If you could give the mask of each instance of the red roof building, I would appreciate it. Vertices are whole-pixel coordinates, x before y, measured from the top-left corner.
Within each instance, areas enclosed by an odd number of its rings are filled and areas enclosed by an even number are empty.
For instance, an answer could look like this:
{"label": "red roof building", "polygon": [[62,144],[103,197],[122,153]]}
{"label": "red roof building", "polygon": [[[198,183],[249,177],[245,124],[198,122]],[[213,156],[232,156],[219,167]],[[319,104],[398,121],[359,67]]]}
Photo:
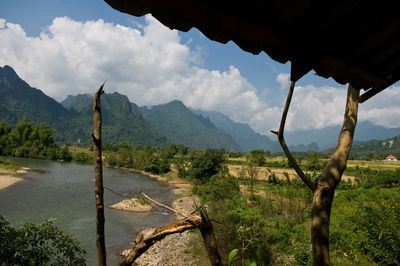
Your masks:
{"label": "red roof building", "polygon": [[394,155],[390,155],[386,157],[386,161],[397,161],[397,159]]}

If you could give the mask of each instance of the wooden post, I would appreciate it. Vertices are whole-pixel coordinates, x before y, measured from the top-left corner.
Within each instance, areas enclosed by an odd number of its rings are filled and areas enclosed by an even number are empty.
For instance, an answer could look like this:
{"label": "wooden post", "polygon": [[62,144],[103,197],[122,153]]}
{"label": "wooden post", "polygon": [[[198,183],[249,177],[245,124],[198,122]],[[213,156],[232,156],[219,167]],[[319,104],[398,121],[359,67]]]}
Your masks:
{"label": "wooden post", "polygon": [[103,89],[105,81],[100,88],[94,95],[93,114],[94,112],[94,130],[92,135],[94,147],[94,159],[95,181],[95,188],[96,210],[96,225],[97,229],[96,234],[96,241],[98,257],[98,261],[99,265],[104,266],[106,265],[106,255],[105,240],[104,225],[105,221],[104,216],[104,200],[103,196],[104,192],[103,184],[102,161],[101,133],[102,120],[101,113],[100,95],[104,93]]}

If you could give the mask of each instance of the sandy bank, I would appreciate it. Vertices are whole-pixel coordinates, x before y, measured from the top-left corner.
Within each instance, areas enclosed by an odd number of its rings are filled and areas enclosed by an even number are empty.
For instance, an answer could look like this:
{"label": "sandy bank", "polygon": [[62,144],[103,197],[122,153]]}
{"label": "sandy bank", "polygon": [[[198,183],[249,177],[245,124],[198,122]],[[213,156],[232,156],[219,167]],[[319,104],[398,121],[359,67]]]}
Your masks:
{"label": "sandy bank", "polygon": [[110,208],[119,210],[135,212],[147,212],[152,210],[154,206],[154,204],[146,200],[142,199],[134,198],[130,198],[132,199],[126,199],[113,205],[109,206]]}
{"label": "sandy bank", "polygon": [[16,171],[6,170],[4,170],[0,169],[0,189],[4,189],[14,184],[23,180],[24,179],[18,176],[24,174],[29,170],[29,169],[30,168],[22,167]]}

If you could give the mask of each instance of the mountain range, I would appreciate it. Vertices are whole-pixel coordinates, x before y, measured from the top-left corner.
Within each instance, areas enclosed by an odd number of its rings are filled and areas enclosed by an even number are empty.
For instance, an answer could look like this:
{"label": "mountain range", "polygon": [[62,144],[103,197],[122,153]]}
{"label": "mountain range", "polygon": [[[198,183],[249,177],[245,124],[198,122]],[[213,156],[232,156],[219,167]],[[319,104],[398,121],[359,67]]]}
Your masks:
{"label": "mountain range", "polygon": [[[134,103],[130,102],[127,96],[115,92],[111,94],[103,94],[101,102],[103,118],[103,141],[111,143],[126,142],[137,144],[164,145],[171,142],[180,143],[193,148],[223,148],[227,150],[246,151],[257,149],[276,151],[282,151],[278,142],[256,132],[248,124],[235,122],[222,113],[211,111],[193,110],[186,107],[182,102],[175,100],[165,104],[149,107],[139,107]],[[73,143],[79,141],[86,144],[91,142],[92,123],[93,115],[92,110],[93,96],[89,94],[69,95],[60,103],[48,96],[38,89],[32,87],[20,78],[10,66],[0,67],[0,112],[1,120],[13,125],[25,117],[29,120],[36,123],[44,122],[56,130],[56,140],[60,142]],[[335,146],[340,127],[331,127],[317,130],[289,132],[285,133],[285,137],[290,146],[291,150],[304,151],[317,151]],[[364,141],[372,139],[382,139],[400,135],[400,128],[388,129],[374,125],[368,122],[363,122],[358,125],[356,130],[355,141]]]}

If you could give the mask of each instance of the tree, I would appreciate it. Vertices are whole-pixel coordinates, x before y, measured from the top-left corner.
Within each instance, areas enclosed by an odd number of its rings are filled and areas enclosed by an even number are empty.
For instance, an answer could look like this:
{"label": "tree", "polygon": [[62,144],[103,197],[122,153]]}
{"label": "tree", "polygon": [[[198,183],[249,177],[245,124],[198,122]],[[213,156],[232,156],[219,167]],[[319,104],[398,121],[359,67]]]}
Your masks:
{"label": "tree", "polygon": [[341,180],[342,175],[345,168],[350,151],[357,120],[359,91],[349,84],[347,94],[346,106],[343,124],[336,147],[328,163],[319,177],[313,182],[300,168],[287,146],[284,137],[284,130],[286,119],[294,89],[295,82],[292,80],[280,123],[279,132],[271,131],[277,135],[281,146],[296,172],[302,180],[313,193],[312,212],[311,233],[313,256],[313,261],[314,265],[330,265],[329,246],[329,228],[331,209],[334,196],[335,190]]}
{"label": "tree", "polygon": [[216,174],[221,170],[223,162],[225,162],[224,154],[220,150],[212,149],[207,149],[204,153],[202,152],[196,154],[193,158],[191,163],[191,167],[189,170],[189,176],[195,179],[201,180],[202,182],[209,181],[212,176]]}
{"label": "tree", "polygon": [[253,150],[248,154],[247,158],[251,157],[251,159],[255,165],[260,166],[262,166],[264,164],[265,160],[265,154],[263,150]]}
{"label": "tree", "polygon": [[85,260],[84,256],[86,252],[80,247],[78,241],[72,238],[48,221],[40,225],[36,225],[29,223],[25,224],[21,229],[16,229],[10,225],[1,215],[0,218],[0,257],[1,265],[85,265]]}
{"label": "tree", "polygon": [[259,170],[257,167],[258,166],[264,162],[264,158],[262,154],[262,163],[260,159],[259,153],[251,153],[247,155],[246,168],[247,175],[249,179],[249,184],[251,196],[252,201],[255,198],[254,193],[254,189]]}

